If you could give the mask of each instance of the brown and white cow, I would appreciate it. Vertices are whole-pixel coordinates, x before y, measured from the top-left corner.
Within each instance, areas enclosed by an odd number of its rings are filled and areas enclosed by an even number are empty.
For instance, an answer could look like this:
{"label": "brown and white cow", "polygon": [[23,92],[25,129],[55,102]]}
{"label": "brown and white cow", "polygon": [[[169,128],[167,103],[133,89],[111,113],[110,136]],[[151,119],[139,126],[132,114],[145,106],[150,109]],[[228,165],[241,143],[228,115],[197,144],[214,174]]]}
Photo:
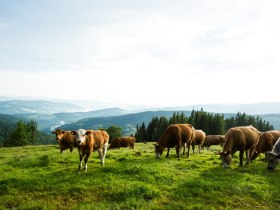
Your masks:
{"label": "brown and white cow", "polygon": [[194,138],[192,142],[192,147],[193,153],[194,155],[195,145],[198,145],[198,151],[196,152],[200,152],[200,151],[205,140],[206,135],[204,131],[202,130],[194,130]]}
{"label": "brown and white cow", "polygon": [[225,140],[224,135],[207,135],[205,138],[204,142],[202,146],[203,147],[207,147],[205,148],[210,149],[211,146],[214,145],[219,145],[223,146]]}
{"label": "brown and white cow", "polygon": [[134,149],[134,146],[136,141],[135,137],[131,136],[126,136],[128,137],[122,137],[113,139],[108,149],[112,149],[116,148],[127,147]]}
{"label": "brown and white cow", "polygon": [[162,154],[165,148],[167,148],[167,151],[166,158],[169,157],[169,152],[170,148],[172,148],[176,147],[176,150],[177,156],[179,159],[179,155],[180,149],[183,145],[185,151],[185,149],[184,145],[187,144],[188,150],[187,156],[189,157],[189,152],[191,143],[194,137],[194,130],[191,124],[172,124],[168,126],[163,134],[155,145],[155,149],[156,157],[159,158]]}
{"label": "brown and white cow", "polygon": [[71,134],[71,131],[66,131],[58,128],[51,133],[56,135],[56,139],[59,145],[60,149],[60,153],[61,153],[65,150],[69,148],[70,150],[70,152],[72,152],[74,147],[77,147],[76,141],[76,137]]}
{"label": "brown and white cow", "polygon": [[105,131],[95,130],[97,131],[89,130],[79,129],[76,131],[71,131],[72,135],[76,135],[76,142],[78,146],[79,154],[80,158],[79,171],[82,167],[82,162],[84,157],[84,161],[85,167],[84,165],[84,170],[87,171],[87,166],[88,158],[90,157],[91,153],[97,150],[100,158],[100,162],[102,166],[103,166],[105,162],[105,158],[109,140],[109,136],[107,132]]}
{"label": "brown and white cow", "polygon": [[222,152],[220,152],[220,157],[222,161],[222,164],[224,168],[228,167],[231,163],[232,159],[232,155],[234,155],[238,150],[239,152],[239,156],[240,162],[239,166],[243,166],[243,155],[245,151],[246,157],[246,164],[249,164],[249,158],[255,145],[256,144],[259,137],[260,133],[257,129],[252,126],[240,126],[238,127],[234,127],[229,129],[226,133],[225,137],[225,141]]}
{"label": "brown and white cow", "polygon": [[250,161],[255,160],[259,155],[259,154],[267,152],[272,150],[273,147],[276,142],[280,136],[280,131],[274,130],[270,130],[272,131],[268,131],[261,133],[261,134],[257,143],[250,158]]}

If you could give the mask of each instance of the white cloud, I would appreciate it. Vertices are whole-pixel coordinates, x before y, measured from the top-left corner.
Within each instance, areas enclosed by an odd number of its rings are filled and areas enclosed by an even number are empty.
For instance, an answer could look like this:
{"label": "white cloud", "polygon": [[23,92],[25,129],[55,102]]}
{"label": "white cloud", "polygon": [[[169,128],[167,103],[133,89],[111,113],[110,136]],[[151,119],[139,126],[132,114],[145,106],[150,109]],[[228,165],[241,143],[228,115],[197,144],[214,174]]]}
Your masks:
{"label": "white cloud", "polygon": [[[3,47],[0,51],[0,70],[1,74],[0,85],[0,95],[27,95],[52,97],[57,93],[56,97],[119,102],[135,104],[187,105],[197,103],[267,101],[280,100],[276,93],[277,89],[275,75],[280,66],[279,52],[280,44],[279,38],[280,32],[278,25],[280,18],[280,2],[271,0],[265,1],[227,1],[215,0],[210,2],[202,0],[198,1],[145,1],[140,3],[134,2],[112,1],[108,4],[95,1],[87,1],[83,4],[75,4],[71,1],[64,2],[37,3],[31,6],[32,12],[26,12],[26,16],[17,13],[13,18],[7,16],[0,24],[0,43]],[[21,3],[15,12],[22,6],[27,10],[27,6]],[[61,85],[66,81],[72,85]],[[247,90],[251,90],[251,96],[247,95]]]}

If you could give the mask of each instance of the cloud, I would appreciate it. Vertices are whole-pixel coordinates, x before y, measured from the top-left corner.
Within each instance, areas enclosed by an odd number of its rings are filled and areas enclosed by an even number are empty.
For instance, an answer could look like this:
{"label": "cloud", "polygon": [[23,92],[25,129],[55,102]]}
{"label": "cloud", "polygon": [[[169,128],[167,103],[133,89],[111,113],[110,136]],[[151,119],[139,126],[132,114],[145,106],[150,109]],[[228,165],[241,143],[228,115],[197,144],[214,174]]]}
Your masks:
{"label": "cloud", "polygon": [[[16,94],[21,90],[26,93],[36,95],[44,94],[47,96],[60,90],[65,98],[77,97],[84,99],[90,95],[94,99],[121,102],[127,100],[136,103],[187,104],[222,101],[232,101],[259,100],[259,96],[255,93],[251,100],[246,95],[245,91],[248,87],[262,93],[262,97],[267,99],[275,95],[275,77],[272,78],[273,83],[260,84],[263,78],[272,77],[280,67],[279,55],[278,50],[280,46],[279,38],[280,32],[278,25],[280,17],[280,3],[271,0],[265,1],[226,1],[216,0],[209,2],[204,0],[192,1],[154,1],[86,1],[82,3],[74,1],[54,1],[42,2],[32,1],[1,5],[5,13],[0,18],[0,44],[2,48],[0,52],[0,64],[1,80],[13,80],[17,82],[18,88],[4,81],[1,87],[8,94]],[[62,78],[75,85],[64,87]],[[255,79],[246,84],[246,78],[253,75]],[[272,91],[269,95],[264,93],[267,88]],[[87,86],[77,85],[78,80]],[[20,76],[29,82],[20,81]]]}

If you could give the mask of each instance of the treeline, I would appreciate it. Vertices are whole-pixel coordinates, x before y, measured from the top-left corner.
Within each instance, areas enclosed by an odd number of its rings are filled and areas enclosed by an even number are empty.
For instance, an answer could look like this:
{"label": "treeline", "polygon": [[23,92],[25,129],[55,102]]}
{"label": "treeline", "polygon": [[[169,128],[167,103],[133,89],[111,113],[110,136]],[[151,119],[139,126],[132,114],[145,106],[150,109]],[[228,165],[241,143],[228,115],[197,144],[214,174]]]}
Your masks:
{"label": "treeline", "polygon": [[2,140],[0,146],[6,146],[4,147],[15,146],[22,146],[29,145],[44,144],[55,143],[54,138],[51,136],[42,132],[38,131],[37,126],[38,128],[37,122],[33,120],[28,121],[18,120],[14,128],[10,128],[5,134],[6,135],[2,136]]}
{"label": "treeline", "polygon": [[139,126],[137,124],[135,136],[138,142],[151,141],[157,141],[161,136],[165,130],[170,124],[183,123],[189,123],[193,125],[197,129],[201,129],[208,135],[213,135],[224,134],[229,128],[237,126],[252,125],[260,131],[274,130],[273,126],[258,116],[251,116],[244,113],[243,114],[239,112],[233,117],[225,118],[223,114],[215,114],[206,112],[203,109],[199,110],[193,110],[188,118],[183,112],[174,112],[173,116],[168,119],[164,116],[158,117],[153,117],[147,127],[144,122]]}

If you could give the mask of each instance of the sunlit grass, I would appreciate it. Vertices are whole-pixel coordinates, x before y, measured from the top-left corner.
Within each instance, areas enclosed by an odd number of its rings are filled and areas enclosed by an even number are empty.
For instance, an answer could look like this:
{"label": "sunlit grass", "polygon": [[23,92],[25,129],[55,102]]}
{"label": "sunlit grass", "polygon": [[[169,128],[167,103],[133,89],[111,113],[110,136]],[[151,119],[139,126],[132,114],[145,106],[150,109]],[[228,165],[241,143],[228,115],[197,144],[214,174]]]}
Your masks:
{"label": "sunlit grass", "polygon": [[277,209],[280,204],[279,194],[280,184],[279,178],[280,170],[268,171],[262,156],[249,165],[238,167],[238,154],[234,158],[230,169],[223,169],[218,154],[219,147],[214,147],[207,151],[203,150],[201,154],[191,154],[190,158],[183,157],[177,158],[174,149],[170,151],[170,158],[166,158],[156,159],[154,153],[152,143],[145,144],[137,143],[134,149],[122,148],[108,151],[104,167],[100,166],[100,162],[96,152],[90,157],[87,172],[77,171],[79,159],[77,149],[72,154],[65,150],[61,156],[57,145],[49,146],[34,146],[7,148],[0,148],[0,209]]}

